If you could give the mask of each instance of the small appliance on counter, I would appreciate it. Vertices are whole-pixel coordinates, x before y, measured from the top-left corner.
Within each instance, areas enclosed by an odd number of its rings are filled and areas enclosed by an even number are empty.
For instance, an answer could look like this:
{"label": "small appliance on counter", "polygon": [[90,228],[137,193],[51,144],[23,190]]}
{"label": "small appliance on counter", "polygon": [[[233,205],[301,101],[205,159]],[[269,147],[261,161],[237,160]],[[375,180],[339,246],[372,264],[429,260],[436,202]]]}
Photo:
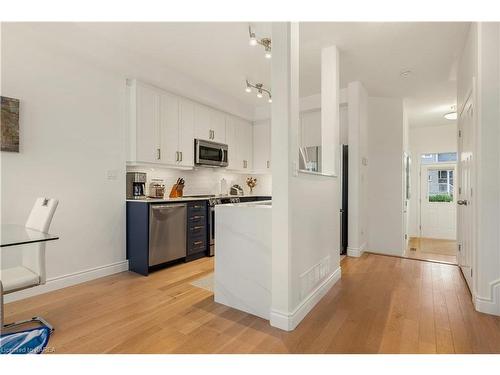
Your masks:
{"label": "small appliance on counter", "polygon": [[152,179],[152,182],[150,183],[149,190],[149,196],[150,198],[163,199],[165,194],[165,187],[164,183],[162,179]]}
{"label": "small appliance on counter", "polygon": [[236,184],[232,186],[230,190],[230,195],[243,196],[244,194],[242,187],[239,185]]}
{"label": "small appliance on counter", "polygon": [[126,193],[127,199],[146,199],[145,190],[145,186],[147,177],[146,173],[140,172],[127,172],[126,179]]}
{"label": "small appliance on counter", "polygon": [[183,197],[183,189],[185,184],[185,180],[182,178],[178,178],[177,182],[172,186],[169,196],[171,198],[178,198]]}

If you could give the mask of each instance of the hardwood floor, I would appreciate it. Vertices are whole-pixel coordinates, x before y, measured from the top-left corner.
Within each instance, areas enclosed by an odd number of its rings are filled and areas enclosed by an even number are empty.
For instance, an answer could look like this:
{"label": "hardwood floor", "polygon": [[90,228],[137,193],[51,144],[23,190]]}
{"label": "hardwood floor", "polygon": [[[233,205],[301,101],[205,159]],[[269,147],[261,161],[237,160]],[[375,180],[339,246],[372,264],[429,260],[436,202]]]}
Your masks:
{"label": "hardwood floor", "polygon": [[453,240],[436,239],[426,238],[411,237],[409,241],[408,247],[405,252],[404,256],[409,258],[442,262],[453,264],[457,264],[457,242]]}
{"label": "hardwood floor", "polygon": [[342,263],[342,278],[293,332],[285,332],[271,327],[267,321],[215,303],[211,292],[190,285],[190,282],[212,272],[214,259],[206,258],[160,271],[146,277],[126,272],[6,305],[7,322],[41,314],[57,328],[48,344],[55,353],[500,353],[500,318],[475,312],[468,289],[456,266],[365,253],[361,258],[345,258]]}

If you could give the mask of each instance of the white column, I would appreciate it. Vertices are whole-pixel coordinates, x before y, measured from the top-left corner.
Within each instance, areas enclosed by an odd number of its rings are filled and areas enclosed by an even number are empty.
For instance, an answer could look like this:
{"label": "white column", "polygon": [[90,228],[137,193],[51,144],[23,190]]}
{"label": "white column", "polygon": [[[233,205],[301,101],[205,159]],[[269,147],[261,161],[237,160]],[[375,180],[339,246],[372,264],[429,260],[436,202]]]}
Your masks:
{"label": "white column", "polygon": [[348,245],[347,254],[350,256],[359,256],[363,253],[366,243],[367,225],[366,198],[367,145],[367,94],[366,90],[360,82],[352,82],[348,84],[348,143],[349,149],[348,172]]}
{"label": "white column", "polygon": [[337,175],[339,167],[339,142],[340,136],[339,131],[340,127],[339,108],[339,53],[336,46],[332,46],[322,49],[321,60],[321,125],[322,147],[322,173]]}
{"label": "white column", "polygon": [[298,59],[298,23],[273,23],[272,30],[273,45],[272,76],[273,101],[271,115],[273,197],[272,220],[272,280],[271,325],[284,329],[289,329],[288,317],[291,306],[290,300],[291,270],[291,232],[291,181],[298,164],[298,157],[297,134],[293,133],[298,131]]}

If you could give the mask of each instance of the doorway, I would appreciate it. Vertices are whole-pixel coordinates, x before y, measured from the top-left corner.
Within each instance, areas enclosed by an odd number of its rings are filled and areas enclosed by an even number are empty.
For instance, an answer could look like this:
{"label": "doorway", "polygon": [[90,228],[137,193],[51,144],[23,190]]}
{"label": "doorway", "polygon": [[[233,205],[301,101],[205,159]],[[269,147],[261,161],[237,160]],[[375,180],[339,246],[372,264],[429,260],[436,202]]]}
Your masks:
{"label": "doorway", "polygon": [[416,207],[418,220],[418,228],[416,234],[409,239],[404,255],[411,258],[457,264],[457,217],[456,204],[457,200],[455,191],[457,152],[444,152],[440,153],[430,153],[420,154],[419,167],[418,202]]}

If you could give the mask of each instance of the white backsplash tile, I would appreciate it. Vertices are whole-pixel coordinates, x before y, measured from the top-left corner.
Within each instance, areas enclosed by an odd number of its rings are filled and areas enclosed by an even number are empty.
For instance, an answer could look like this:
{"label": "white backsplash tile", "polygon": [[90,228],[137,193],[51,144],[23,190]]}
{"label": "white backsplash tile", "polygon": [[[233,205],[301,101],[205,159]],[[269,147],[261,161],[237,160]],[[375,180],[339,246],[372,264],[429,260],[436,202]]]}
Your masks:
{"label": "white backsplash tile", "polygon": [[178,178],[182,178],[185,180],[184,195],[228,194],[230,191],[221,192],[221,181],[224,177],[227,183],[227,189],[236,184],[240,185],[244,190],[244,195],[250,195],[250,190],[246,183],[246,178],[251,176],[257,178],[257,185],[254,189],[252,195],[271,195],[272,189],[272,176],[264,174],[246,174],[232,173],[221,168],[205,168],[201,167],[193,170],[183,170],[171,168],[152,167],[132,167],[128,166],[127,171],[143,172],[147,174],[147,181],[146,190],[149,194],[149,185],[152,179],[162,179],[165,184],[167,197],[170,192],[171,187],[175,184]]}

